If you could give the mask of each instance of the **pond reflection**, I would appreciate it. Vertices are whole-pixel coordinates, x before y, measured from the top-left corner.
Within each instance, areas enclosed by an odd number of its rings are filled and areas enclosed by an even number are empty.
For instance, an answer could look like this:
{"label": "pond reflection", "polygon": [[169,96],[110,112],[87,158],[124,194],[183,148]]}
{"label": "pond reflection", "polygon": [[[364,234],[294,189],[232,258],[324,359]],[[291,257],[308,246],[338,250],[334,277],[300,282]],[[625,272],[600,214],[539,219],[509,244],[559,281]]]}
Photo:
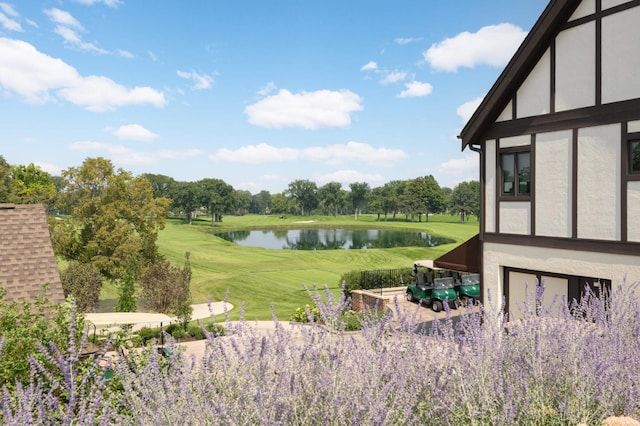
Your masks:
{"label": "pond reflection", "polygon": [[396,230],[329,229],[304,229],[298,230],[284,229],[276,230],[248,230],[224,232],[214,234],[228,241],[244,246],[261,247],[271,249],[302,250],[362,249],[404,247],[414,246],[421,247],[432,247],[443,244],[453,243],[455,241],[447,238],[435,237],[423,232]]}

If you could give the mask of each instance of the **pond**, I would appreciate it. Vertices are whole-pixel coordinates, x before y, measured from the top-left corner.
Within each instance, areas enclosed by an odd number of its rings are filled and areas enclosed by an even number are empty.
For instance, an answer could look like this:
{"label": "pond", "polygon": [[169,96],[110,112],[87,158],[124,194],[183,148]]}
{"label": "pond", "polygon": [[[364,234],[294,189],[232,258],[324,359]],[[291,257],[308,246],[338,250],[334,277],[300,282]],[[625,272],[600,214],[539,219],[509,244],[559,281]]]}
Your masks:
{"label": "pond", "polygon": [[438,245],[452,243],[456,241],[447,238],[435,237],[423,232],[400,230],[326,229],[280,229],[276,230],[246,230],[217,233],[215,235],[233,243],[244,246],[261,247],[270,249],[303,250],[359,249],[405,247],[413,246],[424,247],[433,247]]}

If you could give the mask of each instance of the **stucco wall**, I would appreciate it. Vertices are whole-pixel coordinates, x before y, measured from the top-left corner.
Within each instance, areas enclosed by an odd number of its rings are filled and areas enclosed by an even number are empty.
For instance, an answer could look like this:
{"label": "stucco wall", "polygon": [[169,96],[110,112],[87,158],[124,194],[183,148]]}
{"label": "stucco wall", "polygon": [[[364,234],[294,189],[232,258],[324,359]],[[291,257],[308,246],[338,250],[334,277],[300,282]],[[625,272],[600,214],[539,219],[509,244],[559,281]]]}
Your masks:
{"label": "stucco wall", "polygon": [[536,235],[570,238],[572,227],[571,219],[572,211],[572,131],[563,131],[536,135],[535,170],[541,172],[535,174],[536,203],[535,207]]}
{"label": "stucco wall", "polygon": [[596,63],[595,56],[595,22],[592,21],[561,32],[556,39],[556,81],[555,106],[556,112],[595,105],[596,81],[595,67]]}
{"label": "stucco wall", "polygon": [[[632,256],[593,252],[583,252],[568,250],[522,246],[515,246],[493,243],[485,243],[483,247],[483,266],[484,270],[483,283],[483,294],[486,305],[494,309],[499,308],[503,295],[503,268],[507,267],[567,275],[582,276],[610,279],[614,286],[622,283],[626,275],[628,283],[640,280],[640,265],[637,257]],[[489,295],[492,299],[489,304]]]}
{"label": "stucco wall", "polygon": [[635,7],[626,11],[607,16],[602,19],[602,101],[606,103],[636,98],[640,98],[640,80],[637,75],[640,64],[640,33],[637,28],[640,21],[640,7]]}
{"label": "stucco wall", "polygon": [[550,53],[548,49],[517,91],[517,110],[516,108],[517,118],[546,114],[550,112]]}

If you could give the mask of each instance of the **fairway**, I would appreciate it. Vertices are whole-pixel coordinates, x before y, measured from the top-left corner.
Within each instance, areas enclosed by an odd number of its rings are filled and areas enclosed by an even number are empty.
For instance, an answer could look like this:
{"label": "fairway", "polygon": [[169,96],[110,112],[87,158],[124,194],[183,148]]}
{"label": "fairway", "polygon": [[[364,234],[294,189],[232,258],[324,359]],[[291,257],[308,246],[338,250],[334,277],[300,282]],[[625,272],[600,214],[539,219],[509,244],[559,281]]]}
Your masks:
{"label": "fairway", "polygon": [[[165,256],[174,264],[184,264],[184,254],[189,251],[193,275],[191,285],[193,304],[226,299],[236,308],[229,312],[231,319],[239,319],[244,305],[244,317],[248,320],[271,320],[271,305],[278,319],[287,321],[295,308],[311,302],[304,286],[329,287],[335,295],[339,295],[341,275],[346,272],[357,270],[388,269],[411,266],[414,260],[438,257],[478,233],[478,223],[475,218],[462,225],[456,216],[433,216],[428,223],[404,221],[404,217],[394,222],[376,222],[377,216],[362,215],[357,220],[352,216],[340,216],[336,218],[324,216],[287,217],[254,215],[224,217],[223,222],[212,224],[210,218],[198,218],[190,226],[180,218],[169,219],[166,228],[159,233],[158,243],[161,254]],[[454,239],[456,243],[431,248],[415,247],[384,249],[296,251],[290,250],[274,250],[236,245],[216,236],[213,232],[246,229],[271,229],[284,227],[291,228],[309,227],[336,228],[358,227],[370,229],[389,228],[402,228]]]}

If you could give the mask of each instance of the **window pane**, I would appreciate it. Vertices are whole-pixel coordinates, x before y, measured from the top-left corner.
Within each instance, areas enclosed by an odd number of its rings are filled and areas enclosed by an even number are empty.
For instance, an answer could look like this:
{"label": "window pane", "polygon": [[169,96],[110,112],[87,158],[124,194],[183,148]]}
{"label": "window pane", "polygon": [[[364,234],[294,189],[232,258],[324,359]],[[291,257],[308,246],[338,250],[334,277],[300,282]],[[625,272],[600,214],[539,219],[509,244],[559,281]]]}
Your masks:
{"label": "window pane", "polygon": [[514,174],[515,168],[515,154],[503,154],[501,157],[502,164],[503,186],[503,194],[515,194],[515,186],[514,188],[515,178]]}
{"label": "window pane", "polygon": [[640,141],[630,141],[630,172],[640,172]]}
{"label": "window pane", "polygon": [[518,194],[523,195],[530,194],[530,153],[528,152],[517,153],[518,169]]}

